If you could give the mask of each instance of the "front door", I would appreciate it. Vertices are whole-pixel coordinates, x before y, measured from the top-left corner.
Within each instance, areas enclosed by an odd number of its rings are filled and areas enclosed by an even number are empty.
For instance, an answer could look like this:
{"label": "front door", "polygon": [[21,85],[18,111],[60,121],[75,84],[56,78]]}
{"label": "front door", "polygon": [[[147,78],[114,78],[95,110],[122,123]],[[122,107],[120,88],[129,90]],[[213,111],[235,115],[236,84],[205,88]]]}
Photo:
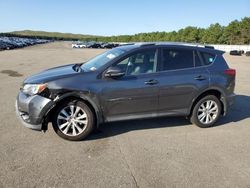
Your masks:
{"label": "front door", "polygon": [[102,95],[101,97],[104,115],[107,121],[111,121],[123,119],[132,119],[146,117],[152,117],[156,116],[157,112],[158,102],[158,82],[155,78],[157,74],[157,49],[155,48],[135,52],[112,66],[117,66],[125,72],[125,76],[118,78],[114,79],[110,78],[103,78],[104,86],[102,89]]}

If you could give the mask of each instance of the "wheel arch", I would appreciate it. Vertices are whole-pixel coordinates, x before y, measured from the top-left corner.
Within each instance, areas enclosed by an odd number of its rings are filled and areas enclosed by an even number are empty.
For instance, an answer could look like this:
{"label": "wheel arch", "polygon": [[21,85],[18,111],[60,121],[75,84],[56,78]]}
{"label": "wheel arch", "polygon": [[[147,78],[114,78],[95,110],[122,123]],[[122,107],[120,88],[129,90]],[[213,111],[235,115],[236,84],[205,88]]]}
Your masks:
{"label": "wheel arch", "polygon": [[48,127],[48,123],[51,122],[51,115],[57,108],[60,104],[66,100],[79,100],[84,102],[90,108],[93,113],[95,117],[96,128],[97,126],[97,129],[102,122],[103,124],[103,117],[100,109],[90,97],[83,93],[74,92],[70,92],[61,95],[54,99],[54,104],[47,112],[44,118],[43,124],[42,126],[42,130],[46,131]]}
{"label": "wheel arch", "polygon": [[224,115],[226,114],[227,108],[225,96],[225,94],[223,90],[219,88],[215,87],[211,88],[210,88],[200,93],[192,100],[192,104],[189,110],[189,116],[191,115],[194,108],[194,107],[199,100],[208,95],[213,95],[217,97],[221,103],[221,114]]}

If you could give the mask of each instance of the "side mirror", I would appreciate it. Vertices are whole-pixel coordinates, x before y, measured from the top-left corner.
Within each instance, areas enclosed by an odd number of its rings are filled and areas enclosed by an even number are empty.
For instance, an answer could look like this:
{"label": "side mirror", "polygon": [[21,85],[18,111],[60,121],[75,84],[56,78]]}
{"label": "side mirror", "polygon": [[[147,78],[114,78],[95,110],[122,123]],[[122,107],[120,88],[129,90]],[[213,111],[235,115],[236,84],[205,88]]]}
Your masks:
{"label": "side mirror", "polygon": [[108,68],[108,69],[105,73],[105,77],[116,78],[121,77],[125,75],[125,71],[124,73],[120,68],[116,67],[112,67]]}

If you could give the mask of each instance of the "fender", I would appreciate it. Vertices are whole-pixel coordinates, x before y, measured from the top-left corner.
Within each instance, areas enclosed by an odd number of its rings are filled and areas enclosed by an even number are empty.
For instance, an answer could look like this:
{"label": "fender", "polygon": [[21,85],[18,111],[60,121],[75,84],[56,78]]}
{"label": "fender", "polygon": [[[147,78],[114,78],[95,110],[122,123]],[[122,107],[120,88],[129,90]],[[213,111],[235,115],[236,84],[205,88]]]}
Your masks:
{"label": "fender", "polygon": [[96,116],[96,123],[97,129],[101,123],[105,123],[104,122],[103,114],[100,107],[96,105],[96,103],[88,96],[91,95],[90,92],[79,92],[75,91],[73,92],[67,92],[61,95],[57,95],[57,97],[53,100],[54,104],[53,105],[46,113],[44,117],[43,125],[42,126],[42,130],[46,131],[47,129],[48,124],[49,120],[49,116],[48,116],[51,111],[55,108],[58,103],[67,98],[72,97],[79,98],[85,101],[90,104],[93,109]]}

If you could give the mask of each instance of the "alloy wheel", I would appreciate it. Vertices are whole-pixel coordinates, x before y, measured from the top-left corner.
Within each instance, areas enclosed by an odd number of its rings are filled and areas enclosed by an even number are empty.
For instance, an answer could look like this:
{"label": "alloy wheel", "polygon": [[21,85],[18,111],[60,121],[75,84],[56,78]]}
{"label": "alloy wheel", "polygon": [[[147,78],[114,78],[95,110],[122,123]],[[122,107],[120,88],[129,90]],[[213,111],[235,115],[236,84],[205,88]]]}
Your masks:
{"label": "alloy wheel", "polygon": [[65,107],[58,113],[57,120],[57,125],[61,132],[66,135],[69,136],[76,136],[82,133],[86,128],[88,124],[88,119],[87,114],[84,109],[78,106],[72,105],[70,105]]}
{"label": "alloy wheel", "polygon": [[197,114],[198,120],[203,124],[208,124],[213,123],[216,119],[218,115],[219,110],[218,106],[216,102],[212,100],[207,100],[202,103],[201,104],[198,109]]}

